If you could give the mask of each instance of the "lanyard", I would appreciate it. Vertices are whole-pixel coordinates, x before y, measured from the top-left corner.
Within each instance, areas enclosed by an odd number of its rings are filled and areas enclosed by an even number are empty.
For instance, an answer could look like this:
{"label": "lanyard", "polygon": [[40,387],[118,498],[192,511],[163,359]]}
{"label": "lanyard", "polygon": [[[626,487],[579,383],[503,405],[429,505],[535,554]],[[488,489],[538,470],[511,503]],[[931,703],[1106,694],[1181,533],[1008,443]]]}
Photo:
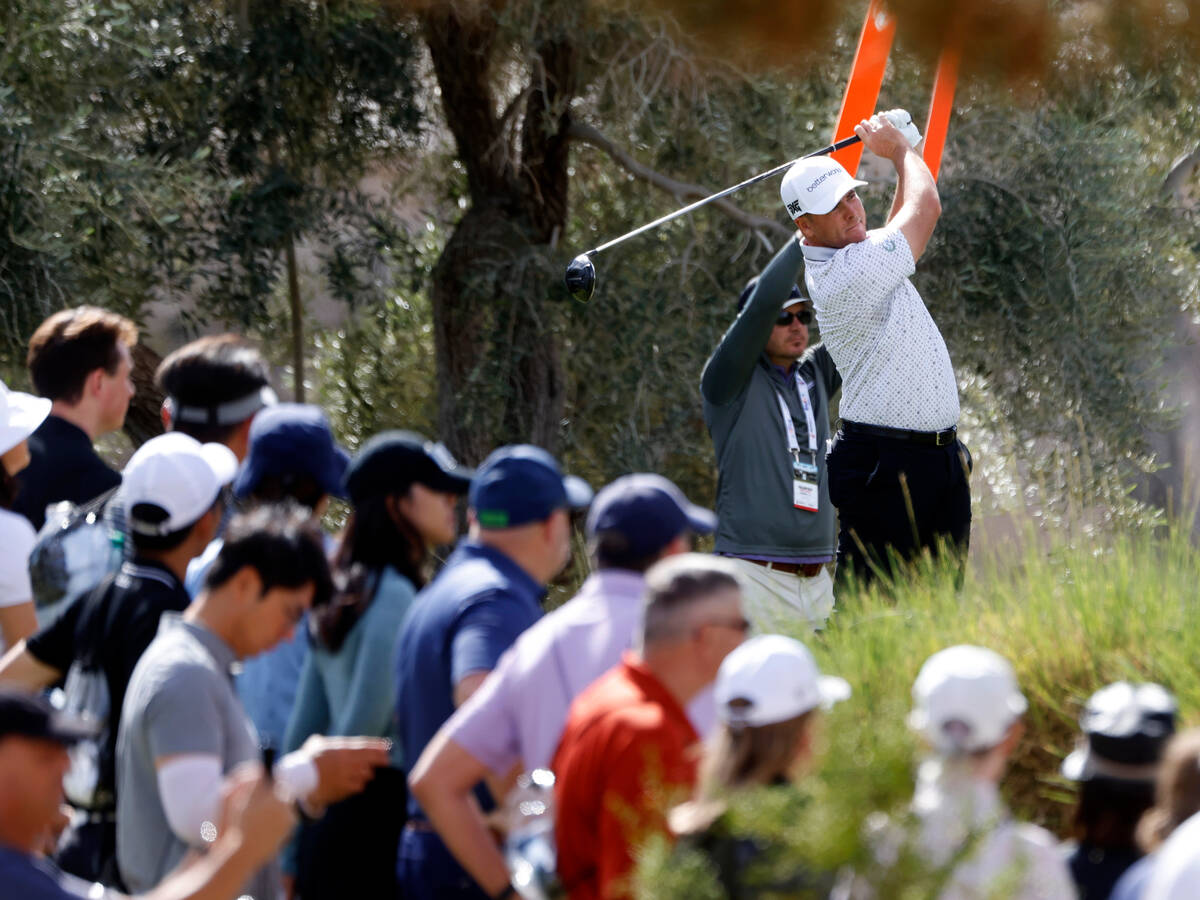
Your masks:
{"label": "lanyard", "polygon": [[[817,453],[816,432],[816,424],[807,386],[797,370],[795,374],[796,386],[806,419],[808,443],[808,451],[815,463]],[[787,436],[789,450],[792,455],[798,459],[801,450],[796,433],[792,417],[782,394],[776,391],[777,398]]]}

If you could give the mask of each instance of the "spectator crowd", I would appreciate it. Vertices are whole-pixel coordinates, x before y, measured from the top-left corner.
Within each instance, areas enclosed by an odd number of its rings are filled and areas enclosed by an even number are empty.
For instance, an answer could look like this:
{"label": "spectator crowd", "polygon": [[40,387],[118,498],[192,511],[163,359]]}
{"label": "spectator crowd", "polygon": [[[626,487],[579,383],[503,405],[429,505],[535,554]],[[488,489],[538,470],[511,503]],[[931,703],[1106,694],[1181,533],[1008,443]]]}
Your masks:
{"label": "spectator crowd", "polygon": [[[941,335],[908,279],[938,217],[937,192],[906,131],[877,116],[857,129],[867,147],[896,164],[901,186],[888,225],[867,233],[854,178],[829,159],[802,161],[784,182],[784,201],[801,232],[741,294],[736,318],[704,370],[700,390],[718,461],[717,513],[698,506],[659,474],[630,473],[594,492],[539,446],[503,445],[471,470],[434,439],[400,429],[373,435],[347,455],[319,407],[279,402],[257,347],[232,334],[200,338],[168,355],[156,372],[165,432],[141,444],[120,473],[101,460],[92,443],[121,426],[130,400],[134,323],[93,306],[60,311],[35,331],[27,361],[36,396],[0,387],[0,880],[4,898],[389,898],[632,897],[637,846],[655,833],[706,859],[727,896],[883,897],[897,867],[917,863],[938,874],[940,898],[1179,898],[1200,895],[1200,735],[1176,731],[1176,702],[1161,685],[1114,683],[1092,696],[1061,774],[1080,785],[1073,842],[1062,846],[1045,830],[1014,819],[999,793],[1028,705],[1009,662],[985,647],[951,646],[928,658],[913,684],[909,724],[925,748],[907,816],[862,815],[871,860],[847,872],[798,867],[781,844],[745,831],[731,808],[742,791],[786,791],[813,772],[822,710],[852,699],[847,681],[821,672],[802,639],[833,617],[846,572],[870,580],[925,549],[965,553],[970,518],[969,455],[957,439],[958,395]],[[585,532],[591,572],[571,600],[545,613],[547,588],[569,564],[575,524]],[[829,403],[846,378],[842,425],[830,439]],[[323,531],[331,498],[349,507],[338,535]],[[829,344],[809,346],[809,328],[820,322]],[[695,539],[711,536],[715,553],[696,553]]]}

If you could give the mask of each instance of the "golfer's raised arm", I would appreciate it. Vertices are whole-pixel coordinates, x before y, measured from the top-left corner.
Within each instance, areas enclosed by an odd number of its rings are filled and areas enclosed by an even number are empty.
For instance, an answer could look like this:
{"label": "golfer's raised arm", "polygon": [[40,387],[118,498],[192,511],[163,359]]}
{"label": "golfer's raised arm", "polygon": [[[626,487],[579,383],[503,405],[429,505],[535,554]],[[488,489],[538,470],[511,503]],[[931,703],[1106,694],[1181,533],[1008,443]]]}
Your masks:
{"label": "golfer's raised arm", "polygon": [[862,140],[865,147],[873,153],[892,162],[896,169],[898,178],[896,199],[888,222],[898,224],[910,247],[915,262],[923,253],[941,212],[941,206],[935,181],[921,156],[909,143],[900,130],[883,116],[874,116],[855,127],[855,132]]}

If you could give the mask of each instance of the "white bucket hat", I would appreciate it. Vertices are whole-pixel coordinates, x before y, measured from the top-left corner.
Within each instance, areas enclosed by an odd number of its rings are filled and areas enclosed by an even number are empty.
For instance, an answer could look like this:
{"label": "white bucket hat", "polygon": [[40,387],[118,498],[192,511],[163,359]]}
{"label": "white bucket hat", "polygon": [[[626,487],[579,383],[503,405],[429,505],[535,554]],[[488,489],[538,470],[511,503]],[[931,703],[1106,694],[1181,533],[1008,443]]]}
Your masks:
{"label": "white bucket hat", "polygon": [[1019,689],[1012,667],[1002,656],[986,648],[969,645],[956,645],[934,654],[923,665],[912,688],[914,707],[908,718],[908,725],[919,733],[937,750],[948,753],[967,753],[990,749],[1001,742],[1009,728],[1027,709],[1027,701]]}
{"label": "white bucket hat", "polygon": [[0,453],[5,453],[27,438],[33,433],[49,414],[52,404],[51,400],[16,391],[10,391],[4,383],[0,381]]}
{"label": "white bucket hat", "polygon": [[833,210],[846,194],[857,187],[866,186],[867,182],[856,179],[836,160],[822,156],[802,159],[796,162],[784,176],[781,187],[781,197],[790,218],[794,219],[804,214],[825,214]]}
{"label": "white bucket hat", "polygon": [[[149,440],[134,453],[125,468],[118,496],[124,505],[130,529],[136,535],[163,536],[189,527],[211,508],[222,488],[233,480],[239,465],[235,454],[221,443],[201,443],[181,432],[169,432]],[[167,514],[160,522],[137,517],[133,508],[140,504],[155,506]]]}
{"label": "white bucket hat", "polygon": [[827,708],[851,695],[850,685],[843,679],[821,674],[810,652],[801,642],[786,636],[773,634],[751,637],[731,652],[721,664],[716,680],[714,694],[719,718],[727,725],[757,727],[785,721],[819,707]]}

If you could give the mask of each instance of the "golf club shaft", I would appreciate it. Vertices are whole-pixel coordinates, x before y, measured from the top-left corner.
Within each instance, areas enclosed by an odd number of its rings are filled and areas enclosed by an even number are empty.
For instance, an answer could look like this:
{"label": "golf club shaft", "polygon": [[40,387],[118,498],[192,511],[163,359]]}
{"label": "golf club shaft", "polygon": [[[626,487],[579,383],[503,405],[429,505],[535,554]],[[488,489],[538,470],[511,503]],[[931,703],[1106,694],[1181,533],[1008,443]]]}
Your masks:
{"label": "golf club shaft", "polygon": [[725,197],[744,188],[784,172],[800,159],[829,154],[858,142],[862,139],[855,135],[841,140],[801,157],[754,176],[738,184],[704,198],[641,226],[636,229],[609,241],[587,252],[586,256],[590,257],[622,242],[693,211],[707,204]]}

